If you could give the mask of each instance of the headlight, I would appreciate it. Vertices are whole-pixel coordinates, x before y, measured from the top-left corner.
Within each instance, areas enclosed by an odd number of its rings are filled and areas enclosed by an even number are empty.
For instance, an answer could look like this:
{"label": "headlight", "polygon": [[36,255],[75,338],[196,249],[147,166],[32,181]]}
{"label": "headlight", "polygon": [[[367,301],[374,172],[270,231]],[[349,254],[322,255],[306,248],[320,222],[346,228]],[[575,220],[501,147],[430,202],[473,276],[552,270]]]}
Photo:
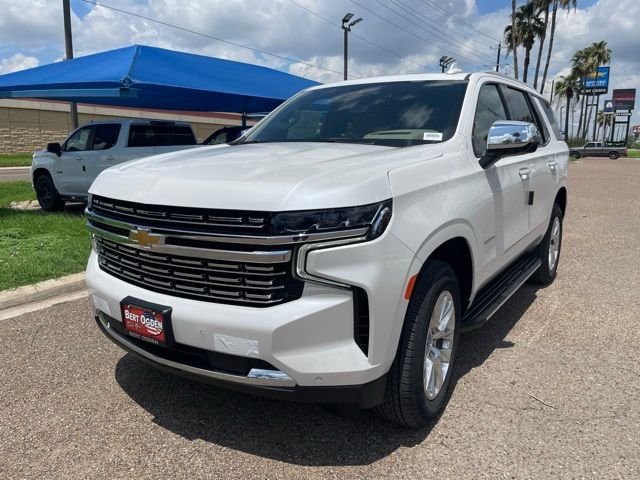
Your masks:
{"label": "headlight", "polygon": [[321,233],[338,232],[344,233],[350,230],[358,231],[366,228],[366,239],[376,238],[383,233],[390,221],[392,212],[392,203],[390,199],[383,202],[361,206],[329,209],[284,212],[276,213],[272,218],[272,232],[279,235],[286,235],[293,234],[300,235]]}

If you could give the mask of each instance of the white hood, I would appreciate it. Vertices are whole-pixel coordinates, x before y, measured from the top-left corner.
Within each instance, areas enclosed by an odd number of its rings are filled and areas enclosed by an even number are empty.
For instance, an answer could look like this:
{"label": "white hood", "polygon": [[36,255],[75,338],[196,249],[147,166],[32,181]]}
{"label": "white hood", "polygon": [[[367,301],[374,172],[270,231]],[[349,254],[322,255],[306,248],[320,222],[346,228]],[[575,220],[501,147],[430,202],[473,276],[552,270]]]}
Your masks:
{"label": "white hood", "polygon": [[391,194],[387,174],[390,169],[442,155],[441,146],[435,145],[406,148],[394,148],[359,144],[294,142],[205,147],[150,157],[116,166],[104,171],[91,186],[90,193],[112,198],[148,204],[227,209],[275,211],[338,207],[366,204],[390,198]]}

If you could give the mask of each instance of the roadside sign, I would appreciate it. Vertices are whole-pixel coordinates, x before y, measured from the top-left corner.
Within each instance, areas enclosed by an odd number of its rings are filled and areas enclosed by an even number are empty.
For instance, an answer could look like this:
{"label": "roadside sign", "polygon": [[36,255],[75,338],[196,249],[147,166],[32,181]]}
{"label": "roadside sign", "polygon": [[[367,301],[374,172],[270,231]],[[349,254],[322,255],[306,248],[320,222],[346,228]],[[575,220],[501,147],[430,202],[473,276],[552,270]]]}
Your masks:
{"label": "roadside sign", "polygon": [[630,117],[632,115],[631,112],[615,112],[616,116],[625,117]]}
{"label": "roadside sign", "polygon": [[640,133],[640,125],[634,125],[632,128],[632,133],[639,135]]}
{"label": "roadside sign", "polygon": [[636,89],[614,89],[612,98],[615,110],[633,110],[635,106]]}
{"label": "roadside sign", "polygon": [[613,112],[613,101],[610,99],[604,101],[604,112],[607,113]]}
{"label": "roadside sign", "polygon": [[581,92],[584,94],[598,95],[608,93],[610,67],[599,67],[597,73],[595,71],[581,78]]}

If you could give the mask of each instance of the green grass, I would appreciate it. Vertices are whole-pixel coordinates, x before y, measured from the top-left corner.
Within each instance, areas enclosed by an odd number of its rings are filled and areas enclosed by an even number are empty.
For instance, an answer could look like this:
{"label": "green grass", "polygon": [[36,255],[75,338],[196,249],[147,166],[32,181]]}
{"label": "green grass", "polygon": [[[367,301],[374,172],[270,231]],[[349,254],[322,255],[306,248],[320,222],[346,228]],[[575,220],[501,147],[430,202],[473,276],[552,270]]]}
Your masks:
{"label": "green grass", "polygon": [[628,156],[632,158],[640,158],[640,150],[628,150]]}
{"label": "green grass", "polygon": [[30,166],[32,161],[32,153],[17,153],[15,154],[0,154],[0,167]]}
{"label": "green grass", "polygon": [[30,181],[0,182],[0,208],[9,206],[12,201],[18,201],[35,200],[36,196]]}
{"label": "green grass", "polygon": [[90,242],[82,212],[82,207],[72,207],[61,213],[48,213],[41,211],[17,211],[5,207],[13,200],[28,200],[36,198],[28,182],[0,182],[0,291],[45,280],[83,271],[90,251]]}

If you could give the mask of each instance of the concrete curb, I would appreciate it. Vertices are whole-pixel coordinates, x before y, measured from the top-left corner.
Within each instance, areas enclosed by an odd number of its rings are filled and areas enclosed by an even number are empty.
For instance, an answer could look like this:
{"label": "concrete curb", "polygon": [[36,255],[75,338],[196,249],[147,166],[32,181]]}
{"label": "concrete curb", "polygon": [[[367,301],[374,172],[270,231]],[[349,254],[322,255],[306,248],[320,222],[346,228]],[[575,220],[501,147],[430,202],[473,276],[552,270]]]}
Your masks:
{"label": "concrete curb", "polygon": [[85,273],[79,273],[55,279],[49,280],[11,290],[0,291],[0,310],[23,305],[82,290],[85,288]]}
{"label": "concrete curb", "polygon": [[12,170],[29,171],[31,167],[29,166],[15,166],[13,167],[0,167],[0,172]]}

